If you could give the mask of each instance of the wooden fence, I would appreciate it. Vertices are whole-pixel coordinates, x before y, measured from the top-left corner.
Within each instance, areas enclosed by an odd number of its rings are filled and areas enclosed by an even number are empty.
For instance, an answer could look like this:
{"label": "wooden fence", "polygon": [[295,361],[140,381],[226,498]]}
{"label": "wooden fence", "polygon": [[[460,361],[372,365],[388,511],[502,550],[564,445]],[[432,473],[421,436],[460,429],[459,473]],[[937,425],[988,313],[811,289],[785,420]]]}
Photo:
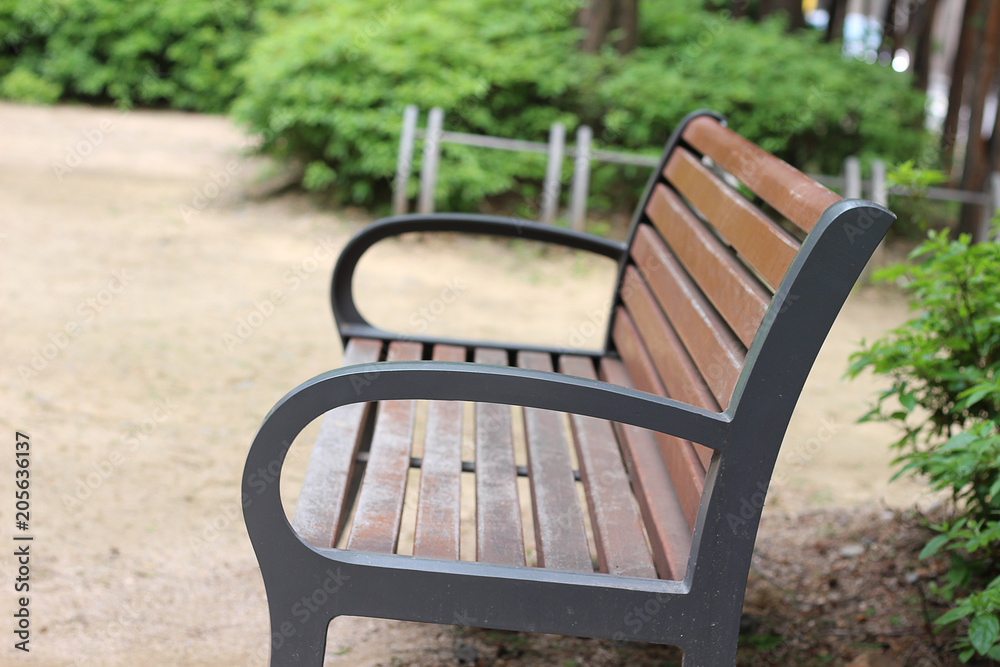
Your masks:
{"label": "wooden fence", "polygon": [[[434,194],[438,175],[441,144],[448,143],[492,149],[547,154],[546,173],[538,206],[538,221],[550,224],[556,219],[563,186],[562,169],[565,157],[574,160],[567,215],[571,227],[576,230],[584,230],[591,161],[632,165],[653,169],[659,164],[659,157],[594,148],[591,128],[583,124],[577,128],[575,145],[566,145],[566,129],[562,123],[553,123],[546,143],[447,131],[443,129],[443,111],[438,106],[429,110],[426,130],[418,127],[419,111],[415,105],[405,107],[393,192],[393,212],[397,215],[408,212],[409,204],[406,190],[411,175],[416,139],[423,139],[423,147],[417,205],[417,213],[430,213],[434,211]],[[845,160],[842,176],[811,175],[818,181],[842,193],[845,198],[867,198],[885,207],[889,194],[908,195],[909,191],[904,187],[887,185],[885,162],[878,160],[873,161],[870,177],[866,182],[862,177],[860,161],[852,156]],[[990,178],[985,192],[964,191],[947,188],[929,188],[924,195],[929,199],[975,204],[983,206],[983,215],[977,240],[985,239],[989,234],[991,216],[1000,208],[1000,172],[994,172]]]}

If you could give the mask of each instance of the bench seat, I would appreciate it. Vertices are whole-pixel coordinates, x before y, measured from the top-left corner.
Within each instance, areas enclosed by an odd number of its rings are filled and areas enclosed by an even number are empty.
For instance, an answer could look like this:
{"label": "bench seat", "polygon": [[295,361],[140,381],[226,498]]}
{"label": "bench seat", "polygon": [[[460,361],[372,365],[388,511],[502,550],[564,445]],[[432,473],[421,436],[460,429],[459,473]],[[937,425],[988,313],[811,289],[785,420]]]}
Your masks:
{"label": "bench seat", "polygon": [[[681,455],[663,458],[653,432],[573,414],[566,429],[561,414],[527,407],[513,416],[510,406],[479,403],[467,414],[458,402],[431,401],[426,404],[423,429],[417,429],[417,405],[413,400],[343,406],[324,415],[291,523],[301,538],[314,546],[398,554],[401,532],[414,536],[404,555],[456,560],[460,555],[462,473],[475,476],[475,560],[504,565],[542,567],[650,578],[682,580],[690,548],[692,531],[711,450],[685,442],[670,443]],[[426,357],[438,361],[464,361],[558,372],[630,387],[634,385],[621,359],[489,348],[356,338],[350,340],[344,354],[344,365],[381,361],[416,361]],[[518,476],[528,478],[531,488],[524,501],[530,506],[536,557],[526,559]],[[415,520],[403,525],[408,471],[420,469]],[[463,419],[472,417],[473,455],[463,461]],[[526,465],[516,465],[515,438],[526,454]],[[668,460],[683,462],[671,472]]]}

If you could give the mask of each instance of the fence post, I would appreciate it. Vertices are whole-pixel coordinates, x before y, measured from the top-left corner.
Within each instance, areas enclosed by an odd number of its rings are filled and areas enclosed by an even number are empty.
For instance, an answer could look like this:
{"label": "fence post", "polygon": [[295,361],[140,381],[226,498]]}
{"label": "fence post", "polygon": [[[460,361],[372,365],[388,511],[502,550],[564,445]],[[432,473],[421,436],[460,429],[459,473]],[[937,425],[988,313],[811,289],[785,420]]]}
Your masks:
{"label": "fence post", "polygon": [[886,181],[886,164],[881,160],[874,160],[872,164],[871,185],[871,198],[873,202],[884,207],[888,205]]}
{"label": "fence post", "polygon": [[861,198],[862,194],[862,185],[860,163],[858,158],[852,156],[845,159],[844,166],[844,176],[845,180],[844,199],[854,199]]}
{"label": "fence post", "polygon": [[563,161],[565,138],[565,127],[562,123],[556,122],[551,127],[549,135],[548,152],[548,159],[545,180],[543,187],[540,222],[550,224],[555,220],[561,187],[561,173]]}
{"label": "fence post", "polygon": [[434,212],[434,193],[436,184],[440,151],[440,145],[443,122],[443,110],[439,107],[434,107],[429,111],[427,128],[424,137],[424,146],[420,180],[420,190],[418,204],[418,211],[425,214]]}
{"label": "fence post", "polygon": [[574,163],[574,171],[571,196],[570,215],[572,229],[583,232],[586,215],[586,206],[589,187],[589,173],[591,153],[591,145],[592,132],[590,126],[582,125],[577,129],[576,140],[576,153]]}
{"label": "fence post", "polygon": [[404,109],[403,120],[397,164],[393,189],[393,215],[401,215],[407,213],[408,205],[406,192],[408,182],[412,167],[414,142],[419,111],[415,105],[409,105]]}

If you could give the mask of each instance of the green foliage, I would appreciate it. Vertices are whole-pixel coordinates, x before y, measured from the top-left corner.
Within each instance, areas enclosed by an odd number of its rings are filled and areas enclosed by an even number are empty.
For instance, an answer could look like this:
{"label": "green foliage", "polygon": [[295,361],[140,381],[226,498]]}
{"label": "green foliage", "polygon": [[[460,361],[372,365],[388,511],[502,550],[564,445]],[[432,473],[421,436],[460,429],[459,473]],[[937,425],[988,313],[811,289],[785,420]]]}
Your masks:
{"label": "green foliage", "polygon": [[902,437],[892,446],[899,451],[897,476],[912,475],[927,479],[933,488],[951,493],[956,519],[931,527],[938,533],[923,549],[921,558],[929,558],[943,550],[951,556],[951,569],[937,592],[954,607],[936,622],[941,625],[969,623],[957,649],[963,662],[978,654],[1000,659],[1000,576],[984,583],[998,574],[1000,562],[1000,241],[972,245],[967,235],[951,241],[946,232],[930,231],[927,240],[912,252],[913,264],[893,267],[876,273],[876,279],[900,283],[912,306],[921,313],[883,338],[851,356],[850,377],[866,369],[887,377],[892,385],[878,396],[876,404],[862,420],[877,420],[900,426]]}
{"label": "green foliage", "polygon": [[25,69],[16,68],[0,80],[0,97],[11,100],[22,102],[46,104],[50,104],[56,101],[62,93],[62,86],[46,80]]}
{"label": "green foliage", "polygon": [[913,160],[908,160],[888,170],[886,176],[887,186],[905,189],[906,195],[890,195],[889,206],[898,216],[894,229],[903,235],[912,238],[925,235],[931,223],[929,201],[927,195],[929,188],[945,182],[947,178],[943,171],[917,167]]}
{"label": "green foliage", "polygon": [[27,72],[48,85],[47,91],[61,90],[64,97],[129,106],[134,104],[206,111],[225,110],[240,84],[232,69],[244,56],[255,31],[253,16],[254,3],[225,0],[170,0],[122,2],[115,0],[0,0],[0,76],[10,70]]}
{"label": "green foliage", "polygon": [[[500,0],[435,0],[407,7],[393,0],[344,0],[334,3],[300,0],[286,13],[272,13],[262,21],[263,33],[240,70],[247,83],[233,108],[236,118],[265,137],[264,150],[310,164],[323,162],[337,175],[331,185],[340,200],[369,205],[385,202],[394,170],[403,107],[412,103],[424,110],[442,106],[447,130],[544,141],[553,122],[562,121],[572,133],[580,123],[592,126],[597,147],[656,152],[683,115],[697,108],[715,108],[748,137],[804,168],[836,172],[848,153],[899,160],[921,150],[923,102],[904,77],[884,68],[843,61],[837,48],[821,44],[814,35],[788,36],[776,20],[757,25],[704,10],[697,0],[643,4],[641,46],[625,59],[610,49],[591,55],[579,53],[580,29],[573,24],[577,4],[527,0],[514,4]],[[504,207],[534,212],[545,157],[444,145],[437,193],[441,208],[476,208],[488,197],[513,192]],[[611,209],[629,209],[649,170],[603,166],[594,168],[592,191],[605,194],[591,203]]]}

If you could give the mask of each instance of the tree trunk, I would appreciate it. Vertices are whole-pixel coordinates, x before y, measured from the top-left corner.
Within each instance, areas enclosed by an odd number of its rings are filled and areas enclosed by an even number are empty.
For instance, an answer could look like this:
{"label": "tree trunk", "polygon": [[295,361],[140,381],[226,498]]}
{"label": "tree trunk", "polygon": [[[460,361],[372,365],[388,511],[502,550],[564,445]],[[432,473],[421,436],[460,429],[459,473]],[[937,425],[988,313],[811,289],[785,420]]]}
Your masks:
{"label": "tree trunk", "polygon": [[913,83],[916,88],[924,92],[928,89],[930,62],[932,46],[932,33],[939,4],[938,0],[928,0],[921,6],[920,15],[915,22],[918,26],[918,35],[915,49],[913,66],[914,74]]}
{"label": "tree trunk", "polygon": [[959,41],[957,46],[952,68],[947,111],[943,126],[941,140],[942,168],[947,174],[951,174],[959,117],[964,100],[965,80],[976,42],[976,20],[980,0],[966,0],[964,8]]}
{"label": "tree trunk", "polygon": [[622,35],[615,45],[620,54],[626,54],[638,46],[639,37],[638,20],[638,0],[589,0],[588,4],[580,11],[577,22],[587,30],[581,46],[582,51],[593,53],[598,51],[606,41],[609,33],[614,29],[621,28]]}
{"label": "tree trunk", "polygon": [[730,11],[731,15],[734,19],[743,17],[746,13],[747,5],[747,0],[732,0],[730,4]]}
{"label": "tree trunk", "polygon": [[[973,93],[970,103],[969,135],[966,149],[965,164],[962,176],[962,190],[981,192],[986,182],[988,173],[992,167],[990,163],[990,145],[993,139],[984,139],[982,135],[985,101],[991,90],[996,78],[998,59],[1000,59],[1000,2],[991,0],[988,5],[978,53]],[[978,229],[982,213],[982,206],[965,204],[959,222],[959,233],[975,234]],[[996,136],[998,129],[994,126],[990,136]]]}
{"label": "tree trunk", "polygon": [[638,0],[618,0],[615,27],[621,30],[621,36],[615,46],[620,54],[625,55],[629,53],[637,47],[639,42],[639,13]]}
{"label": "tree trunk", "polygon": [[845,22],[847,0],[830,0],[828,11],[829,19],[825,39],[826,43],[838,43],[842,42],[843,36],[844,20]]}
{"label": "tree trunk", "polygon": [[880,53],[889,52],[890,61],[894,54],[899,40],[899,26],[896,25],[896,16],[897,0],[888,0],[882,20],[883,30],[882,41],[880,47]]}

